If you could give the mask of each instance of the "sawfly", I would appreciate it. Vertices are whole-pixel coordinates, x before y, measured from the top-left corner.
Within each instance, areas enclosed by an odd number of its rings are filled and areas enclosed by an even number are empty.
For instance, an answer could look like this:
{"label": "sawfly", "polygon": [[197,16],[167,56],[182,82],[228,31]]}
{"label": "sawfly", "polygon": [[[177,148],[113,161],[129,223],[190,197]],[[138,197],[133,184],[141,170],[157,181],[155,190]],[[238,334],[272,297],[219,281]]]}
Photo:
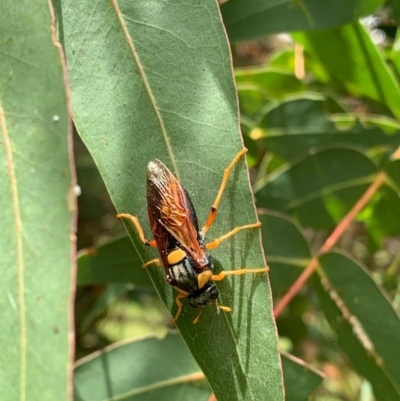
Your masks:
{"label": "sawfly", "polygon": [[[137,217],[124,213],[119,213],[116,217],[130,220],[135,227],[141,240],[146,246],[158,248],[160,259],[153,259],[144,264],[143,267],[155,263],[164,267],[168,283],[177,290],[176,302],[178,309],[173,321],[175,323],[182,311],[183,306],[181,299],[186,298],[191,306],[195,308],[203,307],[217,300],[219,292],[214,282],[222,280],[229,275],[239,275],[250,273],[266,272],[269,267],[223,271],[218,274],[213,274],[214,266],[213,259],[208,250],[216,248],[221,242],[231,237],[241,230],[261,227],[262,223],[258,222],[237,227],[226,234],[206,244],[205,235],[215,221],[219,205],[231,171],[240,158],[247,153],[247,149],[243,149],[235,157],[225,170],[219,190],[206,222],[200,231],[196,213],[188,192],[172,173],[161,161],[154,159],[149,162],[147,170],[147,197],[148,215],[154,240],[147,240]],[[227,312],[231,311],[230,307],[218,305],[219,308]],[[200,313],[199,313],[192,323],[197,323]]]}

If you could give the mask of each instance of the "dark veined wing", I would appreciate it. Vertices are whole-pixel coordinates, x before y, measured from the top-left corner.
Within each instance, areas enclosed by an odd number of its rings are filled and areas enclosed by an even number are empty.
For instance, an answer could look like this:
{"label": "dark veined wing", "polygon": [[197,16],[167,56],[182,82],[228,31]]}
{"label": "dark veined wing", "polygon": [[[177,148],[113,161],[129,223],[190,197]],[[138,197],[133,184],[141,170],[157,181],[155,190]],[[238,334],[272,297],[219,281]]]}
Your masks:
{"label": "dark veined wing", "polygon": [[148,165],[147,180],[147,195],[149,218],[152,232],[157,243],[161,258],[165,267],[167,264],[167,255],[178,243],[181,248],[201,267],[205,266],[205,256],[199,242],[198,233],[198,224],[196,215],[191,201],[185,189],[165,165],[157,159],[153,159]]}

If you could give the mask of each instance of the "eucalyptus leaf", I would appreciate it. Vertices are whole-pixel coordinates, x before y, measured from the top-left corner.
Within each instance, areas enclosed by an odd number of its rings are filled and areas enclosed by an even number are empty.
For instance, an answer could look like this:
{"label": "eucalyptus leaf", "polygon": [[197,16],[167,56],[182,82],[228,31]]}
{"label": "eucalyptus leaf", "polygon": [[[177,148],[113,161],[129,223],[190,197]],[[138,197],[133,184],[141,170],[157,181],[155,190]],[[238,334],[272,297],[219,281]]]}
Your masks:
{"label": "eucalyptus leaf", "polygon": [[2,2],[0,16],[0,141],[1,145],[0,158],[2,167],[0,171],[0,206],[2,210],[0,244],[2,277],[0,281],[0,299],[2,322],[0,334],[0,380],[1,398],[5,401],[25,400],[68,401],[72,366],[71,318],[70,311],[72,300],[71,286],[74,256],[73,225],[75,210],[70,154],[71,126],[67,104],[62,57],[56,37],[51,3],[36,0],[16,2],[7,0]]}
{"label": "eucalyptus leaf", "polygon": [[257,0],[231,0],[221,5],[221,11],[230,41],[249,39],[272,33],[327,29],[339,26],[356,20],[362,16],[370,14],[384,2],[380,0],[338,0],[334,2],[327,0],[305,0],[301,1],[283,0],[273,0],[269,1]]}
{"label": "eucalyptus leaf", "polygon": [[352,364],[359,373],[369,380],[374,390],[374,394],[378,401],[400,401],[400,388],[398,384],[397,376],[393,376],[392,368],[397,369],[396,357],[396,350],[390,337],[396,336],[399,328],[399,320],[385,295],[377,286],[363,268],[345,255],[337,252],[331,252],[321,256],[320,260],[322,269],[327,278],[322,278],[322,284],[316,280],[314,284],[320,300],[322,308],[331,326],[336,333],[338,342]]}
{"label": "eucalyptus leaf", "polygon": [[[144,401],[161,400],[165,401],[208,400],[212,392],[203,374],[187,348],[180,335],[170,333],[163,340],[151,336],[134,340],[130,340],[114,344],[77,362],[75,373],[75,401],[137,400]],[[283,353],[282,358],[286,395],[286,401],[307,401],[312,392],[322,383],[321,373],[315,370],[305,363],[289,354]]]}
{"label": "eucalyptus leaf", "polygon": [[255,185],[257,204],[258,206],[288,213],[297,218],[303,226],[319,229],[324,228],[333,228],[346,214],[365,191],[375,177],[376,167],[372,161],[355,147],[335,145],[313,149],[309,151],[308,155],[296,158],[280,167],[265,177],[261,177]]}
{"label": "eucalyptus leaf", "polygon": [[261,89],[266,96],[278,98],[291,93],[301,92],[305,90],[305,85],[292,73],[280,68],[263,67],[252,68],[235,69],[235,76],[238,86],[245,85],[253,85]]}
{"label": "eucalyptus leaf", "polygon": [[347,92],[357,96],[363,96],[378,102],[390,110],[397,119],[400,115],[400,90],[399,83],[365,28],[359,23],[352,23],[341,28],[324,31],[303,33],[297,33],[293,35],[294,40],[304,46],[304,50],[320,63],[325,72],[320,77],[323,81],[336,80],[346,87]]}
{"label": "eucalyptus leaf", "polygon": [[271,285],[273,293],[275,299],[284,293],[295,281],[310,261],[311,257],[311,253],[309,245],[302,233],[300,228],[296,222],[288,216],[280,212],[266,210],[259,214],[259,218],[262,224],[262,233],[264,248],[268,261],[270,269]]}
{"label": "eucalyptus leaf", "polygon": [[289,161],[312,148],[324,145],[343,144],[352,144],[364,149],[368,149],[379,146],[389,148],[393,147],[400,143],[400,130],[391,133],[387,133],[377,125],[371,123],[368,115],[363,117],[362,123],[353,115],[335,114],[334,118],[327,113],[326,108],[327,97],[315,94],[309,93],[304,95],[290,96],[282,100],[271,103],[266,110],[258,115],[257,126],[263,130],[262,142],[265,147]]}
{"label": "eucalyptus leaf", "polygon": [[399,235],[400,233],[400,226],[397,218],[400,213],[400,205],[399,192],[397,192],[387,185],[381,187],[376,195],[371,207],[370,213],[365,218],[365,223],[371,237],[379,247],[384,238]]}
{"label": "eucalyptus leaf", "polygon": [[[160,3],[154,0],[110,2],[104,0],[97,4],[93,19],[93,2],[72,0],[63,3],[64,37],[71,82],[75,124],[95,161],[118,211],[138,216],[147,238],[152,238],[146,216],[146,167],[151,158],[157,158],[167,165],[187,189],[197,210],[200,225],[204,224],[221,182],[223,171],[243,146],[239,133],[238,109],[228,46],[216,3],[210,0],[194,5],[177,0]],[[283,401],[283,385],[268,284],[265,274],[229,278],[219,283],[220,303],[233,308],[232,314],[219,313],[216,307],[205,307],[198,325],[191,323],[198,313],[184,302],[185,307],[177,325],[192,353],[202,369],[219,401],[259,399]],[[223,197],[216,223],[209,232],[209,239],[218,237],[237,226],[257,221],[247,173],[241,160],[233,170]],[[240,233],[214,251],[217,271],[265,266],[258,231],[253,229]],[[176,314],[175,291],[167,284],[164,269],[154,265],[148,267],[151,278],[171,314]],[[132,240],[143,261],[154,259],[157,255],[142,244],[132,224],[126,224]]]}
{"label": "eucalyptus leaf", "polygon": [[400,318],[392,306],[389,299],[384,290],[377,286],[373,279],[363,267],[342,253],[336,252],[332,252],[321,255],[320,260],[322,270],[334,292],[332,296],[344,317],[350,324],[355,335],[380,368],[391,385],[397,392],[400,399],[400,366],[398,362],[400,357],[398,347],[393,346],[400,336]]}
{"label": "eucalyptus leaf", "polygon": [[284,376],[286,401],[308,401],[314,392],[322,383],[323,379],[322,374],[303,361],[287,353],[282,353],[282,361]]}
{"label": "eucalyptus leaf", "polygon": [[133,246],[128,236],[115,240],[96,248],[85,249],[80,251],[78,257],[78,272],[77,281],[78,285],[88,285],[114,283],[124,283],[129,282],[144,287],[152,286],[148,273],[142,267],[143,262]]}
{"label": "eucalyptus leaf", "polygon": [[163,339],[152,337],[135,340],[131,340],[114,344],[101,351],[88,356],[78,362],[75,371],[75,401],[104,401],[108,400],[141,401],[163,400],[184,401],[191,399],[207,401],[211,394],[211,390],[203,374],[179,335],[170,334]]}

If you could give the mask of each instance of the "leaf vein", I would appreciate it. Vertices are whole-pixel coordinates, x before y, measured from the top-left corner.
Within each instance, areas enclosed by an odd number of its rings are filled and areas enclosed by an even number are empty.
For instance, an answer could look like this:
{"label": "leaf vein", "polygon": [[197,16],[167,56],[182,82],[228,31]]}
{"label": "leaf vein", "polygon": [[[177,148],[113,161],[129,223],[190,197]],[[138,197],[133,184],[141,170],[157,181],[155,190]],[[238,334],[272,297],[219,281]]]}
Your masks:
{"label": "leaf vein", "polygon": [[127,42],[137,67],[140,75],[142,79],[143,84],[149,97],[151,104],[155,112],[157,120],[158,120],[162,135],[165,141],[168,153],[170,157],[175,173],[179,180],[179,174],[177,168],[175,159],[170,142],[170,139],[168,135],[154,96],[149,83],[143,67],[141,63],[137,52],[134,44],[128,30],[121,12],[119,8],[116,0],[111,0],[117,16],[121,25],[123,31]]}
{"label": "leaf vein", "polygon": [[7,129],[2,105],[0,103],[0,127],[3,134],[3,141],[5,150],[11,188],[13,209],[14,209],[15,224],[17,248],[17,263],[18,285],[19,323],[20,321],[20,401],[26,401],[26,346],[27,342],[26,337],[26,318],[24,292],[24,270],[23,253],[22,230],[22,226],[18,193],[17,182],[15,174],[12,154],[11,145]]}

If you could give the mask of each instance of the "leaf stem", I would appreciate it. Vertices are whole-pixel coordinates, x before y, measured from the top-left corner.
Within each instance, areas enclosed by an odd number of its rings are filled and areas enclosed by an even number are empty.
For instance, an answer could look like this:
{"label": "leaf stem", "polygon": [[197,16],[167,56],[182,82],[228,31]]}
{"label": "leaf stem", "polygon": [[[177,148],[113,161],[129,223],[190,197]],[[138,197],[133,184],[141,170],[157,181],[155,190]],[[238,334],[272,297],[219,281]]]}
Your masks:
{"label": "leaf stem", "polygon": [[318,256],[322,253],[329,251],[336,243],[361,210],[362,210],[379,188],[385,181],[385,172],[380,172],[365,192],[349,212],[342,220],[328,237],[312,259],[306,268],[285,294],[274,309],[274,317],[277,318],[282,312],[296,294],[297,294],[307,281],[309,277],[313,274],[318,265]]}

